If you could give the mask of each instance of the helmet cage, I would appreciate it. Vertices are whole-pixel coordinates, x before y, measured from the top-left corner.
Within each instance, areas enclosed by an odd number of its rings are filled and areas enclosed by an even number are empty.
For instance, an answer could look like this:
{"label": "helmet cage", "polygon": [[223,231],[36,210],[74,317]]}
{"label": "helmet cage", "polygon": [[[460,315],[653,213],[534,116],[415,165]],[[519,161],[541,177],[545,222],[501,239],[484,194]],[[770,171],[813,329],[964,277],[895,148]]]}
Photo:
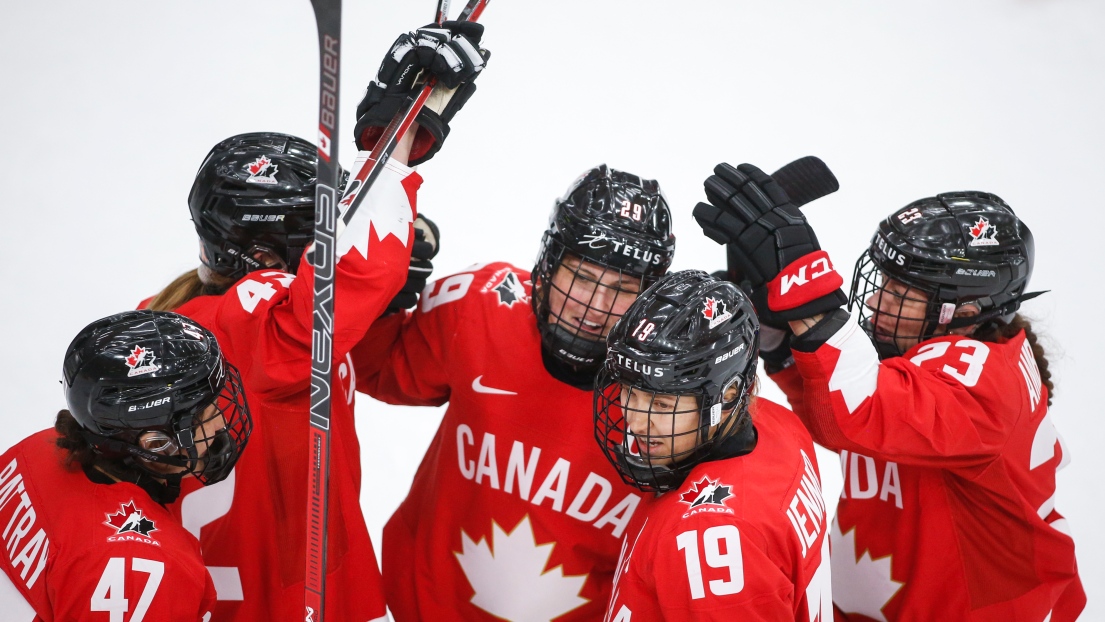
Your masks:
{"label": "helmet cage", "polygon": [[[901,333],[916,335],[916,344],[936,336],[938,331],[982,324],[994,320],[1009,321],[1022,302],[1036,296],[1024,293],[1031,270],[1030,263],[1019,256],[1005,257],[998,261],[972,260],[956,257],[938,261],[911,250],[906,240],[880,226],[869,247],[856,262],[849,299],[849,311],[858,310],[860,325],[872,341],[882,359],[903,355],[914,345],[913,338],[907,338],[905,347],[898,344]],[[891,279],[924,294],[923,298],[899,294],[886,288]],[[955,317],[955,311],[966,305],[977,305],[979,314]],[[902,312],[910,302],[925,306],[922,317]],[[892,301],[878,307],[886,296]],[[877,308],[868,307],[867,300],[872,300]]]}
{"label": "helmet cage", "polygon": [[[626,307],[642,291],[658,279],[658,275],[646,276],[592,260],[575,253],[555,235],[547,232],[543,239],[542,250],[534,270],[534,294],[530,300],[539,322],[539,331],[544,345],[559,358],[575,366],[590,367],[598,365],[606,354],[606,328],[622,316],[615,307]],[[569,303],[581,313],[582,317],[574,317],[568,312]]]}
{"label": "helmet cage", "polygon": [[[605,367],[599,372],[594,395],[595,431],[596,440],[625,483],[635,486],[646,492],[665,492],[679,487],[693,468],[701,463],[716,458],[715,449],[739,430],[747,418],[755,372],[754,364],[750,373],[733,378],[725,390],[735,385],[739,388],[734,400],[723,401],[724,390],[713,396],[707,388],[664,393],[656,393],[644,387],[623,383],[627,379]],[[635,434],[630,430],[628,417],[637,414],[648,418],[645,435]],[[676,420],[689,413],[697,414],[697,425],[677,433]],[[649,447],[653,442],[666,443],[669,451],[654,455],[639,450],[641,446]],[[680,397],[693,397],[699,407],[692,410],[677,410]],[[635,393],[647,395],[647,406],[643,408],[630,407]],[[669,409],[656,404],[658,396],[670,398],[674,403]],[[685,449],[677,450],[677,445],[683,437],[693,437],[693,443]],[[725,412],[732,412],[732,416],[724,417]]]}
{"label": "helmet cage", "polygon": [[[82,435],[98,453],[111,457],[121,457],[128,465],[158,478],[177,481],[189,473],[205,485],[217,483],[229,475],[245,447],[252,429],[252,423],[239,373],[235,367],[224,362],[224,366],[211,373],[218,392],[211,392],[209,397],[184,410],[175,411],[167,424],[137,428],[114,428],[100,425],[98,432],[84,427]],[[223,427],[209,432],[205,427],[208,422],[221,415]],[[150,464],[158,464],[183,469],[173,474]],[[188,396],[180,396],[181,403],[188,403]],[[208,408],[213,405],[214,409],[208,414]]]}
{"label": "helmet cage", "polygon": [[[606,352],[604,328],[610,323],[617,301],[627,295],[636,296],[666,273],[674,253],[670,210],[657,182],[600,165],[584,173],[555,204],[533,272],[533,294],[531,300],[543,346],[555,357],[577,368],[599,367]],[[569,299],[585,308],[582,317],[569,317],[565,312]]]}
{"label": "helmet cage", "polygon": [[[643,293],[611,332],[607,359],[595,382],[594,404],[596,440],[625,481],[644,490],[662,492],[679,486],[698,463],[731,455],[725,442],[743,430],[748,414],[757,367],[759,326],[748,298],[734,285],[697,271],[671,273]],[[656,405],[657,396],[692,396],[698,402],[697,424],[687,427],[685,418],[678,433],[672,421],[679,413]],[[667,441],[670,451],[661,455],[639,450],[643,442],[647,448],[652,440]],[[676,450],[676,442],[693,434],[697,436],[685,449]],[[629,418],[635,414],[636,430],[645,430],[644,436],[632,432]],[[648,394],[647,402],[639,399],[632,407],[634,393]],[[726,401],[725,394],[735,388],[735,393]]]}

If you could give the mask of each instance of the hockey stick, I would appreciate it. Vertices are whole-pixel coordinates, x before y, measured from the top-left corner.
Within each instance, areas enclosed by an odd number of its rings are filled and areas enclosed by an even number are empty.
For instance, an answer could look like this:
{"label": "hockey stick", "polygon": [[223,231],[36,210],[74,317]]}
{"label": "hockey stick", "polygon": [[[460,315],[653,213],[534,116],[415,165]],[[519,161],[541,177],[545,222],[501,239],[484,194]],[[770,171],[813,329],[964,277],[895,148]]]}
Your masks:
{"label": "hockey stick", "polygon": [[330,442],[332,342],[333,331],[336,212],[337,189],[339,185],[338,144],[332,141],[339,133],[338,114],[341,20],[341,0],[312,0],[318,30],[320,71],[318,168],[315,199],[315,238],[311,256],[314,272],[309,459],[304,609],[304,622],[321,622],[325,616],[326,543],[327,532]]}
{"label": "hockey stick", "polygon": [[[343,210],[339,224],[339,231],[348,223],[387,162],[397,145],[411,127],[433,90],[437,82],[435,77],[426,83],[417,97],[408,107],[393,118],[370,153],[360,152],[354,167],[356,171],[349,182],[339,206]],[[490,0],[469,0],[461,15],[461,21],[477,21]],[[442,8],[439,0],[439,16]]]}

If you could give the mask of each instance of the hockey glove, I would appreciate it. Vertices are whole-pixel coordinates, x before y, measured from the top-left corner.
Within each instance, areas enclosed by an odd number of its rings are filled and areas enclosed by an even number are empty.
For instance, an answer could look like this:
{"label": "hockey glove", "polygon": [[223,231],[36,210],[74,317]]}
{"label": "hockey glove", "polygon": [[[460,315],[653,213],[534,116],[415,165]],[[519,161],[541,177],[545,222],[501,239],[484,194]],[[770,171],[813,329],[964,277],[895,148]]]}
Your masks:
{"label": "hockey glove", "polygon": [[846,304],[847,300],[840,288],[843,280],[820,247],[814,232],[799,209],[792,204],[785,191],[769,176],[753,165],[743,164],[736,168],[722,162],[704,184],[709,203],[699,203],[692,212],[707,236],[719,243],[727,245],[731,272],[739,272],[748,282],[749,291],[757,293],[766,287],[766,311],[771,313],[771,323],[799,319],[830,311]]}
{"label": "hockey glove", "polygon": [[753,303],[760,325],[760,342],[759,355],[764,365],[764,370],[769,374],[777,373],[793,364],[793,357],[790,345],[793,333],[786,321],[771,323],[768,319],[775,319],[766,306],[766,288],[750,292],[748,281],[728,270],[711,273],[716,278],[730,281],[740,287]]}
{"label": "hockey glove", "polygon": [[483,24],[450,21],[440,25],[433,24],[400,36],[391,47],[357,109],[358,121],[355,128],[355,140],[359,150],[368,151],[372,149],[391,120],[416,98],[421,85],[432,76],[438,78],[438,85],[416,119],[419,128],[413,144],[408,164],[415,167],[434,156],[449,133],[449,122],[476,90],[474,81],[485,65],[490,53],[479,47],[483,32]]}
{"label": "hockey glove", "polygon": [[435,257],[439,250],[439,242],[440,236],[438,226],[420,213],[414,222],[415,232],[415,241],[412,248],[411,259],[407,280],[404,286],[388,305],[383,315],[390,315],[405,309],[410,309],[416,306],[420,292],[425,288],[433,269],[431,259]]}

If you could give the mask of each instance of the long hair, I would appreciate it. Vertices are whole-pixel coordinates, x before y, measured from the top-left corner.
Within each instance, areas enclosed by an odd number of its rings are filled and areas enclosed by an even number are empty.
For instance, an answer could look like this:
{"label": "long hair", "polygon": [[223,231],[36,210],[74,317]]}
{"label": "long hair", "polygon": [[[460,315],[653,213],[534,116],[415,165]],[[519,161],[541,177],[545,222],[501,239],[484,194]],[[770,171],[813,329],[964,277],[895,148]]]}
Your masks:
{"label": "long hair", "polygon": [[59,411],[54,426],[55,430],[59,435],[56,441],[56,446],[65,451],[65,461],[67,468],[80,468],[86,470],[98,465],[102,466],[106,465],[104,458],[94,450],[81,433],[82,428],[70,412],[64,409]]}
{"label": "long hair", "polygon": [[1042,382],[1047,387],[1048,395],[1047,406],[1051,407],[1055,391],[1049,368],[1049,364],[1044,349],[1032,327],[1030,320],[1017,313],[1009,323],[995,322],[983,325],[972,335],[981,341],[996,342],[1003,342],[1012,338],[1023,330],[1030,347],[1039,370]]}
{"label": "long hair", "polygon": [[207,274],[207,283],[200,276],[200,269],[198,268],[184,273],[176,278],[160,292],[152,298],[147,308],[156,311],[173,311],[192,299],[202,295],[219,295],[223,293],[233,284],[233,280],[214,273]]}

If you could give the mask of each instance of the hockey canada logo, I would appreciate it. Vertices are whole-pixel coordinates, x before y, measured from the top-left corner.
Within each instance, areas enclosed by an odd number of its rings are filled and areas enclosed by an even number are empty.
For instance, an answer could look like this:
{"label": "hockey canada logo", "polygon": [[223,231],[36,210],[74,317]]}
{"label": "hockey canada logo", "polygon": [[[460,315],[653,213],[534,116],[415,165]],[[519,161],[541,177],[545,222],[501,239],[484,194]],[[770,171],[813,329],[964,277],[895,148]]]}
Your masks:
{"label": "hockey canada logo", "polygon": [[690,506],[688,513],[684,514],[684,518],[700,511],[730,513],[734,513],[731,509],[725,506],[725,501],[732,496],[731,487],[723,484],[718,480],[711,480],[707,477],[703,477],[699,482],[692,484],[690,489],[681,495],[680,501]]}
{"label": "hockey canada logo", "polygon": [[732,317],[732,313],[726,310],[724,303],[720,299],[706,298],[702,314],[705,319],[709,320],[709,328],[713,328]]}
{"label": "hockey canada logo", "polygon": [[270,159],[262,155],[252,162],[246,165],[246,169],[250,176],[246,179],[246,183],[274,184],[278,183],[274,176],[278,170],[278,165],[272,163]]}
{"label": "hockey canada logo", "polygon": [[973,239],[969,244],[971,246],[989,246],[998,244],[995,238],[996,232],[996,228],[989,223],[988,219],[980,216],[978,222],[968,231]]}
{"label": "hockey canada logo", "polygon": [[127,377],[131,377],[157,371],[161,368],[159,365],[154,364],[155,357],[151,351],[140,346],[135,346],[131,354],[125,358],[125,363],[130,369]]}
{"label": "hockey canada logo", "polygon": [[515,272],[507,267],[495,272],[482,289],[482,293],[494,292],[498,297],[498,304],[509,307],[518,302],[525,303],[529,301],[529,297],[526,293],[523,282]]}
{"label": "hockey canada logo", "polygon": [[109,542],[133,541],[145,542],[149,544],[160,545],[150,537],[151,533],[158,530],[153,521],[146,518],[141,510],[137,508],[132,499],[129,503],[121,504],[119,511],[113,514],[105,514],[106,519],[103,524],[114,529],[116,534],[107,538]]}

